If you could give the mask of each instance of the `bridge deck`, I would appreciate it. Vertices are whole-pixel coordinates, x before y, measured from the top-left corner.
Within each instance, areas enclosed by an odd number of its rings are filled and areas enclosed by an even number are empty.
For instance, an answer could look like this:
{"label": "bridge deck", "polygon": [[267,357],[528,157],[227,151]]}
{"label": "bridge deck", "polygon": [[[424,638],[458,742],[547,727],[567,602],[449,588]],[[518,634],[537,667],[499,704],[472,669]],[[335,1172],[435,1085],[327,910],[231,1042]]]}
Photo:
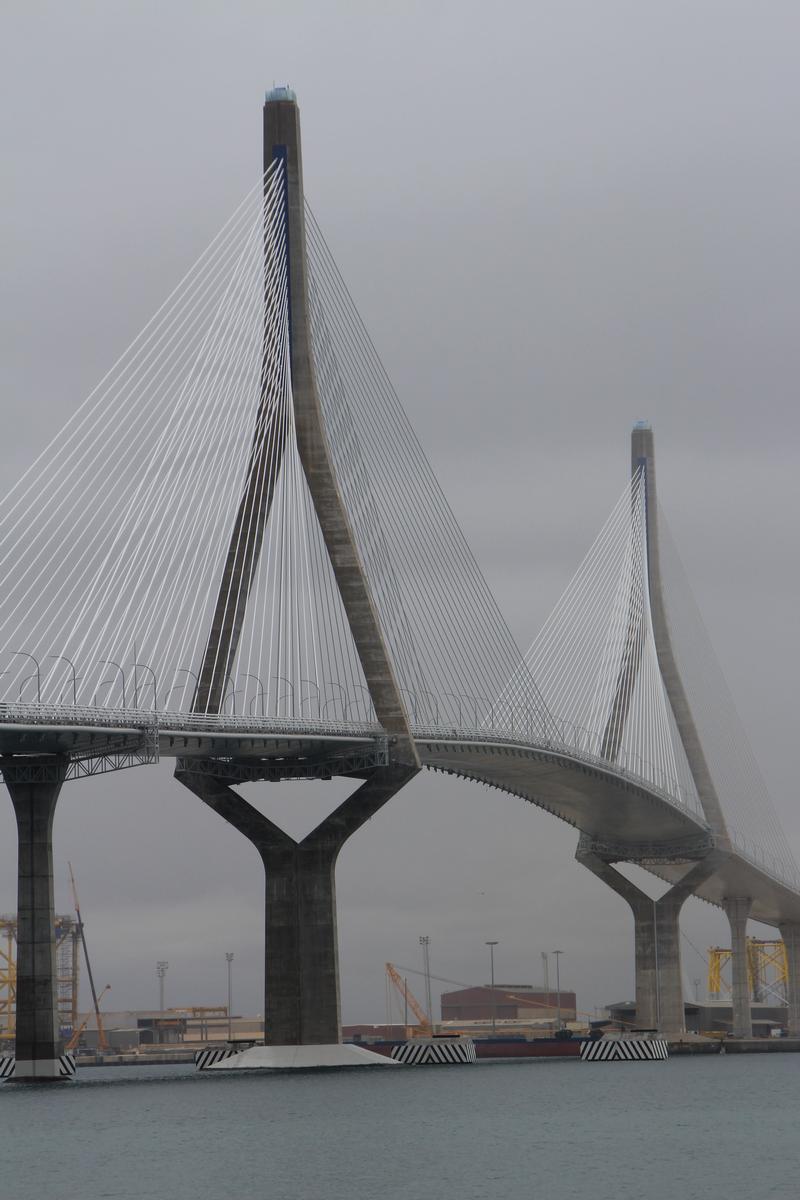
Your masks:
{"label": "bridge deck", "polygon": [[[672,884],[686,872],[685,863],[702,856],[709,843],[709,830],[703,819],[645,781],[603,765],[567,748],[535,745],[511,736],[428,729],[415,731],[420,760],[427,768],[446,772],[512,793],[555,815],[602,844],[621,861],[637,861]],[[310,778],[321,763],[333,765],[332,774],[360,773],[347,756],[386,746],[386,735],[379,725],[253,718],[103,710],[0,705],[0,754],[31,757],[58,755],[79,756],[137,749],[148,732],[157,737],[160,756],[168,758],[222,759],[279,773],[285,766],[288,777],[308,766]],[[718,873],[698,889],[699,896],[718,906],[727,894],[753,896],[753,918],[769,924],[800,920],[800,893],[765,868],[736,852]]]}

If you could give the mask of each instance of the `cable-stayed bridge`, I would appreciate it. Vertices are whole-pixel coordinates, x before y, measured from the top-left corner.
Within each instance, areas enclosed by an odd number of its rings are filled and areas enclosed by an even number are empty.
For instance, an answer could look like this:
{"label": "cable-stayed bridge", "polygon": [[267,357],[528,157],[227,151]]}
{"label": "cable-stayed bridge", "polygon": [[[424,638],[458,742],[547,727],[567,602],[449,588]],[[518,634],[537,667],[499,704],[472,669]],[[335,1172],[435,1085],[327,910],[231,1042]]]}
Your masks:
{"label": "cable-stayed bridge", "polygon": [[[334,868],[343,841],[425,767],[510,791],[573,824],[580,832],[578,859],[627,900],[635,917],[638,1020],[671,1033],[684,1028],[678,925],[682,903],[692,893],[724,907],[731,921],[736,1032],[750,1030],[744,938],[748,916],[781,927],[789,952],[791,1025],[800,1034],[800,876],[714,658],[657,503],[652,431],[633,429],[631,480],[529,653],[518,649],[400,405],[303,193],[298,110],[292,93],[278,88],[264,106],[264,174],[135,341],[6,498],[0,521],[0,753],[19,828],[18,1079],[59,1074],[52,952],[52,819],[60,788],[71,779],[175,757],[177,779],[255,843],[266,866],[266,1036],[274,1045],[331,1044],[340,1038]],[[337,777],[359,782],[351,797],[299,844],[241,798],[236,783]],[[615,869],[615,862],[640,863],[670,885],[656,903]]]}

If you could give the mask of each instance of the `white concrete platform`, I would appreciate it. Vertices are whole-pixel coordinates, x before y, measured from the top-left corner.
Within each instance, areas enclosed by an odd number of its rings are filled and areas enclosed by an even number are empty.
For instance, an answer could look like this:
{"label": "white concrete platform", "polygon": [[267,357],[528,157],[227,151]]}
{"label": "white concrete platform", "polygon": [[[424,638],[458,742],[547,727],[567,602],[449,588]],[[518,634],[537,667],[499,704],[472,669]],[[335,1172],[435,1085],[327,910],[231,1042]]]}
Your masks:
{"label": "white concrete platform", "polygon": [[53,1082],[74,1079],[76,1072],[75,1056],[71,1053],[67,1051],[57,1059],[18,1060],[13,1056],[0,1056],[0,1080],[7,1079],[16,1082]]}
{"label": "white concrete platform", "polygon": [[390,1058],[353,1044],[329,1044],[324,1045],[254,1046],[230,1056],[203,1068],[204,1071],[261,1070],[315,1069],[326,1068],[379,1067],[395,1067],[399,1065]]}

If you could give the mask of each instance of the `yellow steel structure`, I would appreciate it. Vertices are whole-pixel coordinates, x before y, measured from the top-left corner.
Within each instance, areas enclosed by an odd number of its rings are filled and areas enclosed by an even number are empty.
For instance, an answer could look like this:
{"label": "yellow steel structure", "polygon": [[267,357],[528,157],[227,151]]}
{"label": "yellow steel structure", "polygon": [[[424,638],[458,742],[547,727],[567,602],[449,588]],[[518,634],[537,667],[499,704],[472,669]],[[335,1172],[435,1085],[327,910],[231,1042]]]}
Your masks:
{"label": "yellow steel structure", "polygon": [[[785,944],[782,940],[770,941],[747,937],[747,957],[749,990],[752,1001],[766,1003],[785,1003],[788,966]],[[731,948],[710,947],[708,962],[708,990],[710,998],[719,999],[730,993],[731,987],[725,972],[731,961]]]}
{"label": "yellow steel structure", "polygon": [[13,1038],[15,1034],[16,970],[14,951],[16,924],[16,920],[8,917],[0,917],[0,1038]]}
{"label": "yellow steel structure", "polygon": [[[77,1019],[78,995],[78,956],[77,929],[72,916],[58,915],[55,922],[58,1002],[59,1018],[62,1027],[74,1027]],[[1,915],[0,920],[0,1039],[15,1038],[16,988],[16,943],[17,921],[14,915]]]}

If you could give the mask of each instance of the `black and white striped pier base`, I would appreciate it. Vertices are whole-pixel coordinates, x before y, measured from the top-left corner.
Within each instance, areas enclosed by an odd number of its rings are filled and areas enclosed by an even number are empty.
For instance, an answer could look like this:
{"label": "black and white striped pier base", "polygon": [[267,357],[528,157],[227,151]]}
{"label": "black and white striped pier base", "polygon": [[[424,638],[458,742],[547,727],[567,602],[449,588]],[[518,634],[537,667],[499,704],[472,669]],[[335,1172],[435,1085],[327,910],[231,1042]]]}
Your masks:
{"label": "black and white striped pier base", "polygon": [[72,1053],[66,1052],[57,1058],[52,1059],[25,1061],[17,1061],[14,1056],[0,1056],[0,1080],[12,1080],[19,1082],[55,1081],[72,1079],[76,1072],[75,1058]]}
{"label": "black and white striped pier base", "polygon": [[194,1060],[197,1070],[205,1070],[243,1051],[240,1049],[229,1047],[219,1048],[204,1049],[196,1052]]}
{"label": "black and white striped pier base", "polygon": [[602,1038],[598,1040],[583,1042],[581,1049],[581,1060],[590,1062],[601,1061],[662,1061],[668,1059],[668,1042],[663,1039],[629,1038]]}
{"label": "black and white striped pier base", "polygon": [[415,1039],[392,1047],[391,1056],[395,1061],[405,1065],[445,1065],[474,1063],[476,1059],[475,1044],[471,1038],[446,1039]]}

